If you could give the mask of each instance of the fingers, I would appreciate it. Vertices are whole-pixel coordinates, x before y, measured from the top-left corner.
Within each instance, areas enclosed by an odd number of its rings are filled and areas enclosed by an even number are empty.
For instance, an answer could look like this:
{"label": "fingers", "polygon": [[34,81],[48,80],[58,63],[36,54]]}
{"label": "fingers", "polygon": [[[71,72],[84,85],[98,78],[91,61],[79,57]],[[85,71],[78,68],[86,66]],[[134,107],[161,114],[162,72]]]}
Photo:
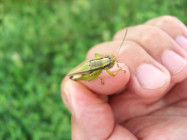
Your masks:
{"label": "fingers", "polygon": [[115,124],[114,119],[114,117],[111,109],[109,105],[98,97],[97,95],[93,93],[80,83],[72,81],[66,78],[63,82],[61,88],[62,95],[64,102],[72,113],[72,139],[75,140],[88,140],[86,139],[92,140],[99,139],[103,140],[106,139],[110,139],[112,140],[118,138],[122,138],[126,137],[130,140],[134,140],[136,139],[127,129],[123,128],[120,126]]}
{"label": "fingers", "polygon": [[[167,68],[171,75],[171,79],[173,83],[176,83],[181,81],[185,79],[187,75],[187,64],[186,66],[187,60],[187,54],[183,48],[176,41],[172,39],[172,36],[177,36],[177,32],[170,32],[172,31],[164,32],[168,29],[164,29],[164,31],[159,28],[154,26],[146,25],[140,25],[130,28],[129,27],[128,33],[126,39],[129,40],[133,41],[141,45],[141,47],[145,49],[153,58],[159,62],[164,66]],[[176,30],[179,30],[181,34],[187,34],[187,32],[184,27],[183,24],[177,24],[180,25]],[[114,39],[118,39],[123,37],[124,35],[123,36],[124,31],[121,31],[115,35]],[[159,18],[158,21],[160,22]],[[154,25],[156,21],[155,20]]]}
{"label": "fingers", "polygon": [[158,27],[159,28],[165,32],[176,41],[179,45],[181,47],[187,52],[187,29],[185,25],[178,19],[176,17],[170,16],[163,16],[161,17],[155,18],[150,20],[145,23],[145,24]]}
{"label": "fingers", "polygon": [[[186,78],[187,74],[187,67],[186,62],[187,58],[187,54],[181,46],[177,41],[173,40],[171,36],[177,36],[177,34],[172,32],[165,32],[165,28],[161,29],[156,26],[151,25],[151,21],[146,23],[148,25],[142,25],[130,28],[129,29],[127,35],[126,40],[130,40],[132,42],[136,42],[134,46],[138,46],[142,48],[155,60],[164,66],[166,71],[170,73],[171,77],[171,82],[176,83],[181,81]],[[129,80],[130,75],[128,69],[126,73],[121,72],[113,78],[104,71],[100,76],[104,82],[104,85],[101,84],[100,79],[98,79],[88,82],[83,81],[84,84],[93,91],[97,93],[109,95],[121,90],[124,88]],[[132,52],[131,56],[133,57],[130,65],[130,61],[128,67],[131,67],[130,71],[136,73],[140,73],[142,74],[132,75],[132,77],[129,86],[135,91],[137,91],[144,96],[145,95],[142,90],[139,90],[138,84],[144,87],[149,86],[157,86],[156,89],[160,86],[155,84],[165,84],[161,82],[156,82],[156,80],[149,81],[151,78],[144,79],[142,82],[143,77],[154,77],[152,73],[151,76],[147,75],[149,74],[144,75],[147,70],[151,72],[157,73],[158,71],[156,69],[149,67],[151,65],[145,65],[137,69],[133,66],[139,66],[140,62],[137,59],[137,62],[133,61],[134,56],[140,52],[136,51],[136,54]],[[114,47],[110,47],[109,43],[104,43],[97,46],[90,50],[87,56],[88,60],[93,59],[95,54],[95,53],[99,53],[103,55],[116,55],[117,51],[117,48],[119,48],[119,44],[113,43]],[[177,30],[179,30],[182,35],[186,35],[185,27],[180,21],[175,19],[176,20],[174,23],[180,25]],[[119,31],[113,39],[120,39],[120,43],[124,35],[125,31]],[[161,95],[160,92],[155,91],[157,95]],[[150,94],[149,94],[151,98],[155,94]],[[154,85],[145,85],[146,83],[152,84]],[[117,67],[112,70],[116,71]],[[151,89],[155,89],[155,87],[151,87]],[[184,43],[181,44],[184,46]],[[123,50],[123,47],[120,49]],[[184,40],[183,38],[183,42],[185,42]],[[144,70],[144,74],[142,73]],[[161,90],[162,92],[165,90]],[[160,25],[162,24],[157,24]]]}
{"label": "fingers", "polygon": [[[127,65],[131,74],[131,79],[129,83],[128,88],[132,89],[134,92],[140,96],[148,98],[151,97],[157,97],[162,96],[162,95],[167,88],[170,82],[170,76],[166,68],[165,68],[151,57],[141,46],[131,41],[125,41],[123,46],[121,48],[119,53],[117,57],[118,61]],[[100,44],[94,47],[89,51],[88,56],[89,57],[93,56],[95,52],[100,52],[103,54],[109,54],[114,53],[118,50],[118,46],[120,46],[121,42],[122,41],[111,41],[113,42],[109,42],[101,44]]]}
{"label": "fingers", "polygon": [[162,16],[160,17],[148,20],[145,24],[153,26],[155,26],[161,29],[169,35],[175,40],[178,36],[182,36],[187,37],[187,29],[185,25],[178,19],[176,17],[170,16]]}
{"label": "fingers", "polygon": [[[174,84],[181,81],[186,78],[186,65],[184,67],[181,65],[186,64],[186,54],[186,53],[180,45],[171,37],[169,33],[165,32],[164,30],[154,26],[140,25],[142,26],[137,26],[130,28],[129,28],[126,40],[129,40],[138,43],[142,49],[143,49],[155,60],[164,66],[167,71],[170,72],[171,79]],[[113,109],[117,122],[122,122],[130,118],[141,115],[147,114],[165,105],[163,102],[155,102],[155,99],[159,99],[157,98],[152,98],[152,100],[148,99],[150,100],[141,99],[138,97],[134,97],[131,92],[125,92],[125,94],[122,94],[118,96],[114,96],[111,100],[110,98],[110,103]],[[136,90],[138,89],[135,85],[133,81],[136,81],[132,78],[129,85],[130,89],[132,89],[137,92],[138,96],[142,90]],[[115,40],[124,38],[123,37],[125,32],[124,30],[119,32],[118,32],[114,38]],[[184,28],[180,26],[181,25],[179,22],[179,27],[177,26],[176,26],[182,35],[186,34]],[[163,91],[163,92],[159,94],[158,89],[154,89],[157,93],[154,95],[160,95],[154,97],[160,97],[166,93],[168,93]],[[171,103],[173,100],[177,100],[184,96],[178,96],[176,99],[176,95],[169,99]],[[149,76],[149,72],[147,72],[142,78],[147,76],[151,78],[154,74],[150,75]],[[144,70],[140,71],[142,74]],[[125,108],[121,109],[121,107],[122,106]],[[149,93],[152,95],[151,91]],[[178,35],[174,35],[172,36],[176,36]],[[177,71],[176,73],[173,71]],[[155,20],[154,23],[156,22]],[[144,95],[146,94],[141,94]],[[142,96],[145,97],[147,96]]]}

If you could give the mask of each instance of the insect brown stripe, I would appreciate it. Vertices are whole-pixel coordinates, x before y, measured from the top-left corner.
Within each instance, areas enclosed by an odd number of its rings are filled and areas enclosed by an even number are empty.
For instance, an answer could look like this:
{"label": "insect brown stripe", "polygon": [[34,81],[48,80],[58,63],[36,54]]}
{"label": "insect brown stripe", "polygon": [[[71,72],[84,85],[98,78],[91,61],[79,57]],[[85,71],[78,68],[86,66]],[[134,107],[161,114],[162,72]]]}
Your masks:
{"label": "insect brown stripe", "polygon": [[[101,70],[105,68],[110,67],[110,63],[109,63],[105,65],[102,63],[102,59],[107,58],[109,57],[104,57],[105,58],[101,58],[88,61],[89,63],[91,73],[97,70]],[[92,66],[90,65],[92,62]],[[95,67],[97,68],[92,68]],[[110,59],[111,58],[109,58],[109,59]],[[102,65],[103,65],[103,66],[102,67]]]}

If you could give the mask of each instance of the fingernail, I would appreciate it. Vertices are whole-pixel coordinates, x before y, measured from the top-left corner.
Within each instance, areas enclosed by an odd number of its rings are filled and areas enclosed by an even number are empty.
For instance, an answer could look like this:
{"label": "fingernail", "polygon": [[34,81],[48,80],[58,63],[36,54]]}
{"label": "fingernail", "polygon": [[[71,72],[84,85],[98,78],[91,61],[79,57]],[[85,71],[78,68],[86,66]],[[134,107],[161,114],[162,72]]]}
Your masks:
{"label": "fingernail", "polygon": [[154,89],[156,89],[162,87],[166,82],[166,78],[165,74],[153,65],[151,64],[144,64],[140,65],[137,69],[137,77],[140,84],[143,88]]}
{"label": "fingernail", "polygon": [[179,36],[176,38],[176,42],[187,52],[187,38],[186,38],[183,36]]}
{"label": "fingernail", "polygon": [[163,54],[161,58],[161,60],[163,64],[170,72],[170,73],[174,75],[175,74],[179,72],[185,67],[186,63],[186,61],[180,56],[178,54],[171,50],[166,50]]}
{"label": "fingernail", "polygon": [[68,107],[71,113],[73,114],[73,110],[72,106],[71,95],[72,94],[69,89],[73,88],[72,87],[71,84],[72,83],[68,81],[68,82],[65,83],[64,88],[64,92],[67,100],[68,106]]}

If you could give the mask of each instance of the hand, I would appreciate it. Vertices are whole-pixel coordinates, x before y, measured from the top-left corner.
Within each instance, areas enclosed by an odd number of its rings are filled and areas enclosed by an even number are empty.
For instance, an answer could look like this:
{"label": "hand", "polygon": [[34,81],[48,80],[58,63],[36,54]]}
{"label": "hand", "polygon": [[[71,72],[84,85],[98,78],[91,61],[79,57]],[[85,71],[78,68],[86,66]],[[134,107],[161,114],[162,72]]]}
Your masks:
{"label": "hand", "polygon": [[[132,27],[128,27],[127,35],[123,45],[116,57],[120,63],[124,63],[128,67],[125,74],[122,70],[113,78],[104,71],[101,75],[105,84],[103,86],[98,78],[90,82],[85,81],[77,82],[70,80],[67,76],[63,81],[61,87],[62,95],[64,102],[72,113],[72,140],[103,140],[107,139],[112,140],[133,140],[137,139],[156,140],[164,139],[181,140],[186,140],[187,136],[187,62],[187,29],[184,24],[174,17],[168,16],[163,16],[148,21],[144,24]],[[115,35],[113,41],[100,44],[95,46],[88,52],[87,57],[88,60],[94,58],[94,53],[98,53],[106,55],[113,55],[118,50],[126,29],[123,29]],[[116,71],[116,68],[112,68],[112,71]]]}

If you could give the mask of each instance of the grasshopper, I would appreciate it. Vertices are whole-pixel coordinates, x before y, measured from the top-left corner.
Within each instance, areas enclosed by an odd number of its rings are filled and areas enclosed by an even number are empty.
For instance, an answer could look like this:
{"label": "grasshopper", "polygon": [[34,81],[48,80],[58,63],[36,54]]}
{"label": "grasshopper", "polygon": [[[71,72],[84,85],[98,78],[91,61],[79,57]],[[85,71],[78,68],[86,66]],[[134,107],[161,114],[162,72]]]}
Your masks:
{"label": "grasshopper", "polygon": [[[68,75],[70,79],[75,80],[73,81],[85,80],[90,81],[98,78],[100,79],[102,84],[104,84],[103,80],[102,79],[99,75],[101,74],[103,70],[107,70],[106,71],[109,75],[113,76],[113,77],[117,75],[119,71],[123,70],[122,69],[119,65],[119,64],[115,56],[112,55],[106,56],[96,53],[95,54],[96,59],[93,59],[84,63],[77,69]],[[117,65],[119,69],[114,73],[109,70],[110,69],[115,65],[113,64],[117,64]],[[124,36],[123,40],[117,52],[118,53],[121,47],[122,46],[126,36],[127,32],[127,29],[126,32]]]}

